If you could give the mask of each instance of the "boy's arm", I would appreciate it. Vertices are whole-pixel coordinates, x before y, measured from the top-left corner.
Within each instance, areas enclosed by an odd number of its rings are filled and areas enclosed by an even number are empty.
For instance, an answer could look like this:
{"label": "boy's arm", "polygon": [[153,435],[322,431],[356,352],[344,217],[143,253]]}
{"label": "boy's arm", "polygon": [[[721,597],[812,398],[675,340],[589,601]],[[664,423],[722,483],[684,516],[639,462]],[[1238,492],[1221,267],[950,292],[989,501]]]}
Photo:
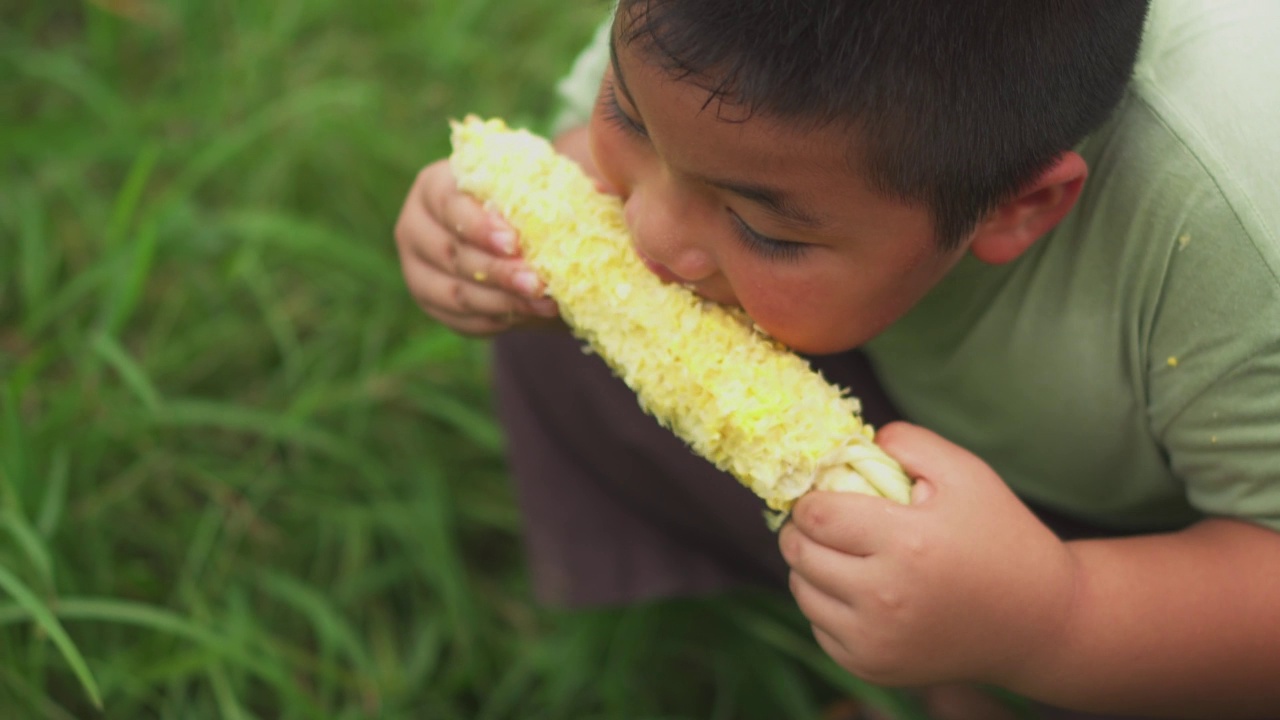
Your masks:
{"label": "boy's arm", "polygon": [[792,568],[791,589],[824,649],[852,673],[882,684],[918,685],[966,681],[995,684],[1051,704],[1097,712],[1196,717],[1256,717],[1280,704],[1280,534],[1238,521],[1212,518],[1182,532],[1122,539],[1063,542],[1056,538],[979,458],[924,429],[897,422],[882,429],[877,440],[918,479],[911,507],[849,494],[813,493],[801,500],[779,539],[783,554]]}
{"label": "boy's arm", "polygon": [[1076,541],[1068,544],[1077,566],[1076,592],[1071,613],[1058,642],[1045,647],[1007,682],[1010,688],[1051,703],[1108,712],[1156,712],[1193,717],[1256,717],[1280,712],[1280,543],[1280,533],[1237,520],[1211,518],[1181,532],[1119,539]]}

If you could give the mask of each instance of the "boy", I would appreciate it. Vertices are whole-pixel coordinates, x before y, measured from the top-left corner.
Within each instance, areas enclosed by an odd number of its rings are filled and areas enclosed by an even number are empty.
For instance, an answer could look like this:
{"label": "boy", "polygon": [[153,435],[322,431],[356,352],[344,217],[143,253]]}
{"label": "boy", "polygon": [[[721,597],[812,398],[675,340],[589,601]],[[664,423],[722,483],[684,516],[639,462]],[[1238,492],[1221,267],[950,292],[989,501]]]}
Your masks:
{"label": "boy", "polygon": [[872,422],[902,416],[920,425],[888,424],[877,439],[918,480],[911,507],[860,496],[815,493],[801,500],[772,552],[754,501],[641,415],[629,394],[562,332],[507,330],[556,313],[518,256],[512,231],[456,191],[445,161],[424,169],[403,210],[397,233],[407,283],[428,314],[462,333],[496,335],[498,386],[539,589],[546,600],[581,605],[715,591],[738,584],[787,582],[822,647],[853,674],[885,684],[990,683],[1055,706],[1100,713],[1180,717],[1280,716],[1280,223],[1279,152],[1270,132],[1280,114],[1279,56],[1270,38],[1280,7],[1264,3],[1160,2],[1147,19],[1144,2],[847,2],[621,0],[594,69],[588,54],[574,75],[601,79],[588,126],[563,132],[557,145],[624,200],[636,248],[653,271],[714,301],[741,306],[762,327],[862,397]]}

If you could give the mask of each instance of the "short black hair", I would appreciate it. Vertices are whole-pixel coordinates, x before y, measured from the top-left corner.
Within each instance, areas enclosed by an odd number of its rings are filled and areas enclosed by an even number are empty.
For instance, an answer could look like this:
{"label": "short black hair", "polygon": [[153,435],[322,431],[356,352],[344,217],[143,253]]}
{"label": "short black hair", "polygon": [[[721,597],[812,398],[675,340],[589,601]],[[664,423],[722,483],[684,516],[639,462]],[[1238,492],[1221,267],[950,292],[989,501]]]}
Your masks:
{"label": "short black hair", "polygon": [[1122,96],[1132,74],[1149,0],[619,0],[616,42],[635,44],[676,79],[694,81],[709,90],[708,103],[722,103],[810,128],[842,123],[855,132],[857,154],[873,188],[888,196],[922,204],[932,211],[938,243],[945,249],[959,246],[985,214],[1016,193],[1106,120]]}

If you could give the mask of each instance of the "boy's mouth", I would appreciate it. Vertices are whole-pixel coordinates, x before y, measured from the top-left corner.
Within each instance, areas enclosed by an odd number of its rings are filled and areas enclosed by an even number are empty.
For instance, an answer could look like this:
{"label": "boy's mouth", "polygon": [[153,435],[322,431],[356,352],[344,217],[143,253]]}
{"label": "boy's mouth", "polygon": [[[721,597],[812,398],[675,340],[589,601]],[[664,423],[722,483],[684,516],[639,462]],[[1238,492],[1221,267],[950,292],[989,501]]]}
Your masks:
{"label": "boy's mouth", "polygon": [[736,301],[728,298],[718,297],[708,293],[706,289],[698,283],[684,280],[664,265],[650,258],[637,250],[637,254],[647,269],[655,275],[661,282],[679,285],[692,292],[705,300],[730,307],[740,307]]}
{"label": "boy's mouth", "polygon": [[667,283],[686,284],[681,279],[665,266],[649,258],[642,253],[637,253],[647,268],[662,281]]}

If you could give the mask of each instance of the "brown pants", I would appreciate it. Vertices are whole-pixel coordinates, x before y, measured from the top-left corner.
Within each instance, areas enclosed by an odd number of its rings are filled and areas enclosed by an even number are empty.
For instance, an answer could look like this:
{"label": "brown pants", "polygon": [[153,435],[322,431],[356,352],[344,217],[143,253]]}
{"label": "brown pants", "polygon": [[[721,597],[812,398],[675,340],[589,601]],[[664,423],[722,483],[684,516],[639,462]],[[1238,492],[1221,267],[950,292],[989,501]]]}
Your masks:
{"label": "brown pants", "polygon": [[[535,591],[542,602],[567,608],[629,604],[651,599],[710,595],[745,586],[770,587],[785,592],[787,568],[762,516],[763,504],[737,481],[690,452],[683,443],[641,411],[632,392],[616,379],[598,357],[584,353],[580,342],[564,333],[545,331],[512,332],[495,341],[494,368],[500,415],[507,431],[509,460],[524,520],[528,555]],[[898,417],[861,352],[810,359],[828,380],[848,388],[862,401],[865,418],[877,426]],[[1041,517],[1064,538],[1101,534],[1088,525],[1042,511]],[[1044,708],[1043,717],[1061,720],[1105,720],[1095,716]]]}
{"label": "brown pants", "polygon": [[[640,409],[634,396],[596,356],[583,353],[580,342],[562,333],[535,331],[509,333],[495,342],[495,376],[501,418],[507,430],[509,459],[525,521],[527,545],[535,589],[541,601],[556,605],[578,607],[631,603],[654,598],[711,594],[742,586],[786,587],[786,566],[763,519],[763,503],[735,480],[696,455]],[[856,390],[868,418],[877,423],[894,415],[860,354],[818,359],[828,379]]]}

